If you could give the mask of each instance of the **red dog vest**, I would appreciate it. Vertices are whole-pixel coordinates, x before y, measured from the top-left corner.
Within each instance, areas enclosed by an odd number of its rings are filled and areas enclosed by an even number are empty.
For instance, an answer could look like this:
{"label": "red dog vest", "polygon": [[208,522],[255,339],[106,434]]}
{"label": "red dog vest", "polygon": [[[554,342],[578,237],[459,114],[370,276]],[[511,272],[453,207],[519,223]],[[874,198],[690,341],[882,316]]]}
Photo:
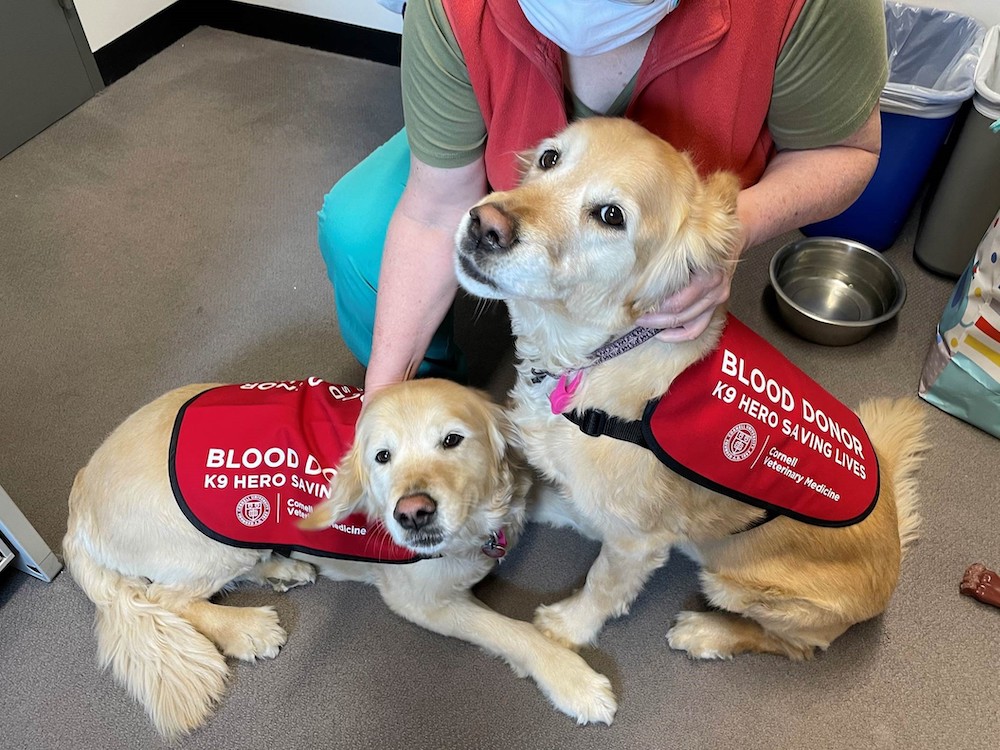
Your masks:
{"label": "red dog vest", "polygon": [[221,386],[196,395],[181,408],[174,425],[168,461],[169,476],[178,505],[195,527],[211,538],[232,546],[302,552],[319,556],[384,563],[407,563],[422,559],[418,554],[396,544],[380,522],[363,514],[352,514],[326,530],[300,531],[296,522],[308,515],[314,505],[328,498],[336,467],[352,444],[363,390],[312,378],[306,380]]}
{"label": "red dog vest", "polygon": [[563,414],[590,436],[606,435],[647,447],[671,470],[706,488],[766,510],[770,516],[782,515],[815,525],[835,527],[851,525],[864,519],[876,505],[880,484],[877,454],[859,418],[754,332],[730,315],[718,346],[710,355],[681,372],[662,397],[649,401],[641,421],[625,421],[596,410]]}
{"label": "red dog vest", "polygon": [[772,512],[820,526],[846,526],[863,520],[875,506],[879,491],[879,466],[872,444],[858,416],[791,363],[780,352],[731,315],[716,351],[678,375],[664,396],[648,405],[643,420],[643,434],[650,449],[670,468],[700,485]]}

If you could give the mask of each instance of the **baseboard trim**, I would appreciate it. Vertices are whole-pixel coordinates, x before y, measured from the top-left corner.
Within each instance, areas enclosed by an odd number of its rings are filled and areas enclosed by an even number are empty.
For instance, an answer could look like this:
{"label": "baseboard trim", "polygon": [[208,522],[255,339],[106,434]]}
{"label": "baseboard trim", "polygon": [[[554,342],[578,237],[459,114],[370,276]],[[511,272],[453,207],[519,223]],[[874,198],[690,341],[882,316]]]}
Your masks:
{"label": "baseboard trim", "polygon": [[198,3],[187,0],[179,0],[95,52],[94,57],[105,85],[112,84],[200,25],[198,19],[199,14]]}
{"label": "baseboard trim", "polygon": [[118,80],[199,26],[203,25],[397,66],[400,61],[401,37],[397,34],[229,0],[179,0],[93,54],[106,86]]}
{"label": "baseboard trim", "polygon": [[202,24],[217,28],[383,63],[398,66],[400,62],[401,38],[398,34],[300,14],[227,0],[215,0],[202,3],[204,17]]}

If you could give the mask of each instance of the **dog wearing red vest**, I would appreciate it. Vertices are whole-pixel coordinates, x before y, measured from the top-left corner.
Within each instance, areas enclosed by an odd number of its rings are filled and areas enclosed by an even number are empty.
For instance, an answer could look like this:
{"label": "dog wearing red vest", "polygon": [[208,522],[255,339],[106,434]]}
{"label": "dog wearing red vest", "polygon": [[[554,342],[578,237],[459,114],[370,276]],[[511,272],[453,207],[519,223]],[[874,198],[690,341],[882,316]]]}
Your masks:
{"label": "dog wearing red vest", "polygon": [[[518,674],[531,676],[554,705],[580,723],[611,722],[617,706],[608,679],[591,669],[580,656],[546,638],[530,624],[500,615],[477,602],[470,590],[516,542],[524,526],[526,479],[513,452],[512,429],[502,409],[478,392],[444,380],[424,379],[387,387],[374,394],[361,410],[360,391],[312,379],[278,384],[290,392],[296,424],[314,437],[341,422],[342,446],[324,459],[317,440],[286,447],[224,449],[258,422],[271,422],[281,413],[281,402],[262,383],[237,386],[192,385],[174,390],[135,412],[107,438],[76,478],[70,496],[69,528],[62,544],[68,569],[95,606],[98,658],[143,706],[161,734],[173,739],[203,725],[223,693],[228,671],[226,656],[250,662],[276,656],[287,637],[272,607],[231,607],[208,600],[242,580],[283,590],[315,581],[316,575],[373,584],[393,612],[432,631],[471,642],[507,661]],[[348,553],[303,554],[301,540],[293,541],[291,556],[279,556],[242,532],[280,519],[282,526],[370,537],[371,545],[351,543]],[[240,418],[221,403],[236,392],[243,408],[243,391],[266,392],[268,409],[213,443],[196,430],[187,436],[189,419],[226,422]],[[194,510],[193,488],[231,489],[222,500],[238,531],[199,518]],[[201,474],[178,466],[189,442]],[[379,532],[344,518],[373,518]],[[360,559],[366,551],[382,562]]]}
{"label": "dog wearing red vest", "polygon": [[[816,506],[839,502],[837,471],[874,486],[845,524],[808,521],[767,497],[723,493],[721,485],[662,461],[649,444],[643,415],[683,372],[717,350],[728,316],[720,308],[705,332],[693,341],[671,344],[641,333],[635,322],[685,285],[696,270],[715,271],[730,263],[739,235],[736,177],[723,172],[701,177],[690,159],[638,125],[623,119],[591,118],[572,125],[524,156],[525,172],[519,187],[487,196],[465,218],[456,237],[456,272],[463,287],[474,295],[507,302],[518,358],[512,413],[529,462],[551,486],[535,516],[540,520],[573,527],[603,543],[582,587],[569,598],[537,609],[535,625],[556,641],[574,647],[594,642],[607,619],[625,614],[651,574],[666,562],[673,548],[684,550],[701,564],[701,588],[713,610],[682,612],[668,632],[669,645],[697,658],[730,658],[743,652],[767,652],[805,660],[853,625],[883,612],[898,581],[902,552],[918,528],[915,470],[924,447],[922,411],[915,399],[863,403],[858,413],[877,456],[877,465],[855,433],[826,418],[784,383],[770,381],[732,356],[720,357],[722,368],[705,387],[711,401],[737,403],[738,388],[756,400],[720,439],[704,440],[700,411],[667,425],[686,445],[719,461],[770,473],[775,485],[806,487]],[[830,480],[819,482],[802,470],[798,455],[812,452],[831,460]],[[792,448],[766,450],[758,431],[764,419],[791,438]],[[600,427],[609,421],[637,426],[631,439]],[[579,414],[600,415],[597,427]]]}

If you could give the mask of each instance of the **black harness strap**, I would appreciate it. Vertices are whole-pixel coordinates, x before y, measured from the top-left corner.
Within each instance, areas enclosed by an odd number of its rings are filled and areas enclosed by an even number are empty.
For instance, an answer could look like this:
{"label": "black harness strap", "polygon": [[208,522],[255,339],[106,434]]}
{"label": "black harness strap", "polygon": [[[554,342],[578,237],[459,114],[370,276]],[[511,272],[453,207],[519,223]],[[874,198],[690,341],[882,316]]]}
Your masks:
{"label": "black harness strap", "polygon": [[581,413],[573,410],[562,415],[578,426],[581,431],[591,437],[596,437],[604,435],[620,440],[630,442],[644,448],[649,448],[644,436],[641,421],[624,419],[610,415],[599,409],[589,409]]}
{"label": "black harness strap", "polygon": [[[606,436],[623,441],[629,442],[646,449],[651,448],[645,438],[642,420],[629,420],[610,415],[599,409],[589,409],[579,413],[575,410],[562,414],[565,418],[577,425],[584,434],[593,437]],[[742,533],[758,527],[777,517],[773,512],[767,510],[763,517],[734,533]]]}

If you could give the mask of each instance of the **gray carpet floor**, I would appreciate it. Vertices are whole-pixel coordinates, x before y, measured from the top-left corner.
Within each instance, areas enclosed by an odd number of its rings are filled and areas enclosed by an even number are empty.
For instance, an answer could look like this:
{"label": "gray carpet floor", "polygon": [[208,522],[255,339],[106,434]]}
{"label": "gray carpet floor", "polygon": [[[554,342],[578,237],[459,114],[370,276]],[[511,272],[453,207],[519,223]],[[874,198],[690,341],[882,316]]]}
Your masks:
{"label": "gray carpet floor", "polygon": [[[188,382],[296,378],[312,375],[359,384],[363,375],[338,338],[329,285],[315,243],[315,212],[331,183],[401,126],[398,69],[204,28],[189,35],[0,162],[0,482],[54,550],[66,528],[66,498],[74,474],[109,431],[131,411],[169,388]],[[234,604],[274,604],[291,638],[275,661],[233,665],[228,693],[211,722],[178,745],[187,748],[602,748],[996,748],[1000,743],[995,703],[1000,611],[959,595],[957,583],[969,562],[1000,565],[998,441],[926,405],[933,444],[920,477],[925,524],[887,613],[850,631],[810,663],[754,655],[729,662],[696,662],[668,649],[663,636],[677,611],[699,603],[695,567],[677,555],[655,576],[629,615],[611,623],[585,658],[612,679],[621,707],[613,727],[580,727],[552,709],[533,685],[472,646],[428,633],[391,615],[372,589],[326,581],[282,595],[246,587],[227,597]],[[91,604],[66,573],[49,584],[10,570],[0,580],[0,747],[22,750],[161,747],[141,709],[95,663]],[[953,284],[923,271],[912,261],[915,216],[888,255],[901,268],[911,295],[898,320],[851,348],[826,348],[800,341],[775,321],[766,291],[768,258],[786,237],[751,252],[737,273],[732,310],[843,400],[914,394],[925,354]],[[534,526],[509,560],[477,590],[486,603],[512,616],[529,619],[536,605],[562,597],[580,583],[597,549],[571,533]],[[477,380],[500,391],[510,369],[494,356],[506,345],[503,322],[488,319],[466,333]]]}

